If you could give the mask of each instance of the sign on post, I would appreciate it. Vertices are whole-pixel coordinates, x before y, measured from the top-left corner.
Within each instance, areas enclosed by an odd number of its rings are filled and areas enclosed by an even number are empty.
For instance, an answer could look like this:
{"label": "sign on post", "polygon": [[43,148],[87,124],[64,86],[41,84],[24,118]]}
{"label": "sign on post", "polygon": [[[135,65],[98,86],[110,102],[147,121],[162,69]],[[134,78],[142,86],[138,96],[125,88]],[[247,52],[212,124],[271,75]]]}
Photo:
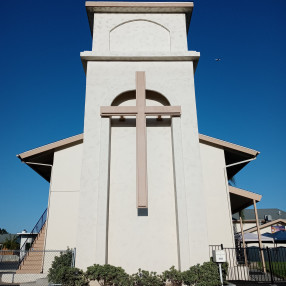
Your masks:
{"label": "sign on post", "polygon": [[224,250],[213,250],[213,261],[217,263],[222,263],[226,262],[226,254]]}
{"label": "sign on post", "polygon": [[219,264],[219,269],[221,285],[223,285],[223,280],[221,264],[225,262],[226,262],[226,254],[224,250],[213,250],[213,261]]}

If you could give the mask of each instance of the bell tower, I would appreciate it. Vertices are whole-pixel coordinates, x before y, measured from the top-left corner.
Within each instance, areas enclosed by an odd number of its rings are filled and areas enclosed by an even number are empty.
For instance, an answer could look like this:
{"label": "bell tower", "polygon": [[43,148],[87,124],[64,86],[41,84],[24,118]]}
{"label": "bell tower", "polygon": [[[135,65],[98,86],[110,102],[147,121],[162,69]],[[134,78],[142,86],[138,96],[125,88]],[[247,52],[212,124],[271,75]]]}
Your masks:
{"label": "bell tower", "polygon": [[208,236],[197,121],[194,82],[194,75],[200,54],[194,51],[188,51],[187,37],[193,6],[192,2],[145,3],[141,2],[86,2],[86,8],[93,37],[92,51],[81,52],[81,57],[86,73],[86,93],[83,153],[78,225],[76,266],[83,269],[95,263],[102,264],[107,263],[122,267],[129,273],[134,273],[139,268],[160,272],[174,265],[182,271],[197,263],[201,263],[208,260]]}

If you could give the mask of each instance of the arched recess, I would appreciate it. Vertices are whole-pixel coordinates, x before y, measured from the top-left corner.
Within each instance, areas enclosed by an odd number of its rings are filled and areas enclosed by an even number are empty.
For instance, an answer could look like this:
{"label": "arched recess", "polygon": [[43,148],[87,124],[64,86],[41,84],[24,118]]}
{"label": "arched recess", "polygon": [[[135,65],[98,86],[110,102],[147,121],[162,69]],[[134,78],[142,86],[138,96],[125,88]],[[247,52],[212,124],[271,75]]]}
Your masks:
{"label": "arched recess", "polygon": [[[121,104],[126,101],[131,100],[135,100],[136,98],[136,91],[134,90],[129,90],[131,91],[127,91],[120,94],[112,101],[111,106],[117,106]],[[154,100],[158,102],[162,105],[166,106],[170,106],[170,103],[166,97],[160,93],[152,90],[146,90],[146,99],[149,100]]]}
{"label": "arched recess", "polygon": [[170,31],[165,27],[155,22],[148,20],[137,19],[122,23],[114,28],[110,31],[110,51],[125,52],[136,52],[157,51],[164,52],[170,51]]}

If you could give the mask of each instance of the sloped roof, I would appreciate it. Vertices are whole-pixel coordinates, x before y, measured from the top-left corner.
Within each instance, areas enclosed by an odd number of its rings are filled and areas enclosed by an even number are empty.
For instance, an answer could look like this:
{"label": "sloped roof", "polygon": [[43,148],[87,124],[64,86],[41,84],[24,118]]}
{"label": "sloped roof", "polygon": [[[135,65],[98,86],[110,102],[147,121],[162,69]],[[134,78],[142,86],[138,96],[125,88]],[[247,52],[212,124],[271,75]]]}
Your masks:
{"label": "sloped roof", "polygon": [[[264,220],[264,216],[267,215],[271,215],[272,219],[273,220],[282,219],[286,220],[286,212],[277,208],[266,208],[264,209],[257,209],[258,215],[258,219],[260,220]],[[247,220],[255,220],[255,216],[254,211],[253,209],[245,209],[244,212],[244,219]],[[239,218],[239,214],[237,213],[235,213],[232,218],[238,220]]]}
{"label": "sloped roof", "polygon": [[253,205],[253,200],[256,200],[254,201],[259,202],[261,200],[262,196],[259,194],[254,193],[246,190],[241,189],[231,186],[229,186],[229,188],[231,207],[232,213],[234,213],[243,210],[248,207],[252,205]]}
{"label": "sloped roof", "polygon": [[[78,135],[74,136],[61,140],[36,148],[22,153],[17,156],[20,160],[28,164],[31,168],[48,181],[50,181],[51,168],[52,167],[48,166],[53,164],[53,158],[54,152],[60,148],[67,148],[74,145],[83,143],[84,137],[83,133]],[[225,150],[225,155],[226,165],[227,165],[245,160],[255,158],[259,153],[258,151],[251,149],[235,144],[201,134],[199,134],[199,139],[200,143],[209,145],[218,148]],[[237,165],[227,168],[227,173],[229,179],[242,169],[248,162],[241,164]],[[41,165],[36,165],[31,163],[43,164]]]}

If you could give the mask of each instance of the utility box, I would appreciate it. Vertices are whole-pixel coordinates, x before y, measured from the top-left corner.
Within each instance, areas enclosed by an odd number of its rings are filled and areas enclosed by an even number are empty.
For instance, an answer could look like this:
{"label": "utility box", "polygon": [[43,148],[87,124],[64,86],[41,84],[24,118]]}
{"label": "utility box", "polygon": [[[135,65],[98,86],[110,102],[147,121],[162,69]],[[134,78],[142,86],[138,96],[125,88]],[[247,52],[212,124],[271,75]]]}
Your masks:
{"label": "utility box", "polygon": [[226,254],[224,250],[213,250],[213,261],[217,263],[221,263],[226,262]]}

